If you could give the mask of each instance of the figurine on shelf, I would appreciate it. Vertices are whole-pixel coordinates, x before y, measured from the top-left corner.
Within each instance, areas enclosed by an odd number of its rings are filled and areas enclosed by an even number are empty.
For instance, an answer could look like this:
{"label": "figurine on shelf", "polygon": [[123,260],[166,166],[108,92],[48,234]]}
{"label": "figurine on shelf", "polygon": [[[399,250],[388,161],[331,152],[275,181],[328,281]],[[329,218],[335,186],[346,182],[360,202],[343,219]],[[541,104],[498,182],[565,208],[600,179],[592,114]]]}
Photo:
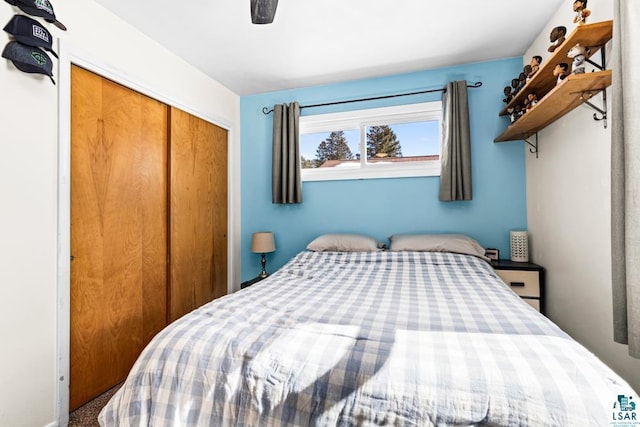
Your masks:
{"label": "figurine on shelf", "polygon": [[542,57],[537,55],[533,56],[530,64],[531,70],[528,75],[528,79],[531,79],[539,69],[542,61]]}
{"label": "figurine on shelf", "polygon": [[586,19],[590,16],[591,12],[590,10],[586,8],[587,4],[587,0],[576,0],[573,4],[573,11],[575,12],[575,16],[573,22],[579,24],[577,25],[582,25],[586,23]]}
{"label": "figurine on shelf", "polygon": [[565,37],[567,30],[565,26],[558,26],[553,28],[550,34],[550,42],[553,44],[548,48],[548,52],[553,52],[565,41]]}
{"label": "figurine on shelf", "polygon": [[530,79],[529,74],[530,76],[532,68],[530,64],[526,64],[523,68],[523,72],[525,75],[525,83],[529,81]]}
{"label": "figurine on shelf", "polygon": [[527,110],[530,110],[532,107],[536,105],[537,101],[537,94],[534,92],[532,92],[527,95],[528,104],[527,102]]}
{"label": "figurine on shelf", "polygon": [[526,74],[523,72],[522,71],[519,75],[518,79],[519,81],[518,86],[520,91],[523,88],[526,83]]}
{"label": "figurine on shelf", "polygon": [[570,49],[567,54],[568,57],[573,59],[573,69],[572,74],[581,74],[585,72],[586,49],[578,43]]}
{"label": "figurine on shelf", "polygon": [[510,117],[511,121],[511,123],[513,123],[519,119],[522,115],[522,108],[520,105],[516,105],[514,108],[513,112],[512,112]]}
{"label": "figurine on shelf", "polygon": [[512,89],[512,94],[514,98],[517,94],[519,90],[519,79],[515,78],[513,78],[511,83]]}
{"label": "figurine on shelf", "polygon": [[505,102],[507,104],[513,99],[512,88],[511,86],[505,86],[504,91],[505,99],[504,97],[503,102]]}
{"label": "figurine on shelf", "polygon": [[554,67],[553,74],[556,78],[556,85],[560,84],[566,77],[568,73],[569,65],[563,62],[558,64]]}

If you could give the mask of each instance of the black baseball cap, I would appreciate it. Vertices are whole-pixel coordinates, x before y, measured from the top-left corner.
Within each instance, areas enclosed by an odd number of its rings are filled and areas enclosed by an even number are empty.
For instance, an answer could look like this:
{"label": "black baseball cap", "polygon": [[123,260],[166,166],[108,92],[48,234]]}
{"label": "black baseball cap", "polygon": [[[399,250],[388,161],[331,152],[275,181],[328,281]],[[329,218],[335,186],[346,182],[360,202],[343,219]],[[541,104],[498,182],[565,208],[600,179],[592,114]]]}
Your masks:
{"label": "black baseball cap", "polygon": [[57,58],[59,56],[52,50],[52,42],[53,38],[50,32],[41,24],[37,21],[24,15],[15,15],[7,24],[4,28],[5,31],[13,36],[20,43],[30,46],[43,48],[48,51]]}
{"label": "black baseball cap", "polygon": [[52,23],[62,30],[67,30],[66,26],[57,20],[52,6],[49,0],[4,0],[8,3],[18,7],[24,12],[30,15],[40,17],[45,19],[45,21]]}
{"label": "black baseball cap", "polygon": [[37,47],[28,46],[16,41],[10,41],[5,47],[2,53],[2,57],[6,58],[12,61],[15,66],[20,70],[27,73],[34,73],[43,74],[49,76],[52,82],[55,84],[52,71],[52,61],[48,55],[42,50]]}

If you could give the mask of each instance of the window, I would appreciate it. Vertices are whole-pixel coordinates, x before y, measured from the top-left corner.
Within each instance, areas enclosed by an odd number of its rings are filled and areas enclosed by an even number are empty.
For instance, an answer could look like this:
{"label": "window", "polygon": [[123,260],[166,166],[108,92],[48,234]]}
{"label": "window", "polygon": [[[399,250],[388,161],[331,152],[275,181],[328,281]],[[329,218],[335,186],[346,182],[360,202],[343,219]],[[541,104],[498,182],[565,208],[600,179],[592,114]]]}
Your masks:
{"label": "window", "polygon": [[300,145],[302,176],[302,181],[429,176],[438,176],[440,172],[440,143],[441,101],[345,112],[305,116],[300,117]]}

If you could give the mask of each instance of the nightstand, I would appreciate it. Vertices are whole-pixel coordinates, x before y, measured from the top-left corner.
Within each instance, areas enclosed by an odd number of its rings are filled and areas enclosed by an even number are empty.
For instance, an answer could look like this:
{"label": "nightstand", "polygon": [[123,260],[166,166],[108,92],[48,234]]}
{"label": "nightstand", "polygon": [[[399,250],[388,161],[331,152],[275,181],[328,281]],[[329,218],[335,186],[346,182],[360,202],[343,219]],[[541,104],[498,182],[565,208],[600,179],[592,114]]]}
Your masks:
{"label": "nightstand", "polygon": [[256,277],[247,281],[241,283],[241,289],[243,289],[252,285],[264,279],[262,278],[258,276],[259,277]]}
{"label": "nightstand", "polygon": [[508,260],[501,260],[491,263],[495,270],[505,283],[525,301],[544,315],[544,304],[545,300],[544,283],[544,268],[536,264],[528,262],[515,262]]}

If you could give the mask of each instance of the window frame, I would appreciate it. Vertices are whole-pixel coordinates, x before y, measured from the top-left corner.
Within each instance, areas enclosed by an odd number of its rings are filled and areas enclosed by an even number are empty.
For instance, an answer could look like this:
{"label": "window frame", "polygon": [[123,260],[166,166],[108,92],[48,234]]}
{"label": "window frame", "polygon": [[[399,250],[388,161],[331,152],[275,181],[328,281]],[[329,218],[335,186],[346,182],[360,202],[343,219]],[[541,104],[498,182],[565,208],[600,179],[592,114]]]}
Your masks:
{"label": "window frame", "polygon": [[[354,167],[334,168],[301,168],[301,181],[317,181],[414,177],[440,176],[442,149],[442,101],[432,101],[422,103],[408,104],[389,107],[375,108],[313,115],[301,116],[299,124],[299,135],[314,133],[338,131],[359,130],[360,136],[359,147],[360,161]],[[438,160],[411,161],[400,162],[393,164],[368,163],[366,153],[366,129],[370,126],[390,125],[402,123],[418,122],[419,121],[437,121],[439,129],[439,147]]]}

